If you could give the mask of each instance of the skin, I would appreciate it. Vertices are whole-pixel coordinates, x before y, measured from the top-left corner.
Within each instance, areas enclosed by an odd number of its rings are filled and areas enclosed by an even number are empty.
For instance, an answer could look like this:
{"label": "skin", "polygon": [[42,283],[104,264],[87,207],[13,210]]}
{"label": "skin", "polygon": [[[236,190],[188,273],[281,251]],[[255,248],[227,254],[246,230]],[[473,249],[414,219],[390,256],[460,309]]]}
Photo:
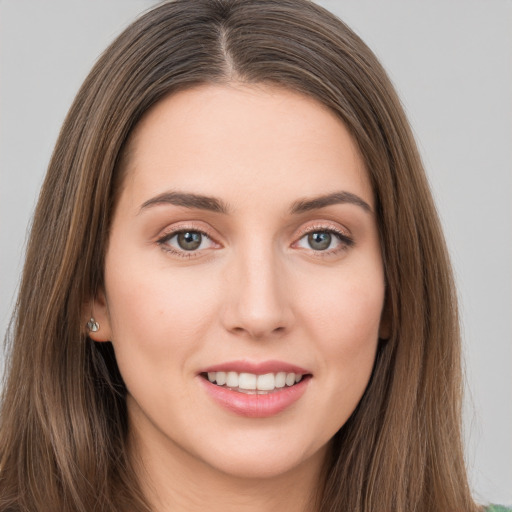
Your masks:
{"label": "skin", "polygon": [[[126,176],[114,215],[105,268],[105,289],[94,301],[93,314],[102,327],[91,335],[97,341],[111,340],[127,390],[131,451],[145,492],[157,510],[238,510],[313,510],[310,500],[317,488],[330,439],[351,415],[366,388],[373,365],[379,336],[386,337],[385,322],[381,322],[385,292],[383,268],[372,191],[362,159],[345,126],[333,113],[311,98],[278,87],[233,84],[201,86],[167,97],[146,114],[131,137]],[[217,405],[205,391],[199,373],[206,367],[233,360],[256,362],[278,360],[304,367],[312,376],[302,397],[282,412],[267,418],[246,418]],[[217,198],[228,211],[224,213],[153,200],[167,192],[192,193]],[[296,202],[346,191],[362,202],[340,202],[291,213]],[[174,232],[181,230],[206,232],[198,250],[183,251]],[[324,251],[312,246],[307,233],[331,234],[330,246]],[[344,242],[334,232],[352,241]]]}

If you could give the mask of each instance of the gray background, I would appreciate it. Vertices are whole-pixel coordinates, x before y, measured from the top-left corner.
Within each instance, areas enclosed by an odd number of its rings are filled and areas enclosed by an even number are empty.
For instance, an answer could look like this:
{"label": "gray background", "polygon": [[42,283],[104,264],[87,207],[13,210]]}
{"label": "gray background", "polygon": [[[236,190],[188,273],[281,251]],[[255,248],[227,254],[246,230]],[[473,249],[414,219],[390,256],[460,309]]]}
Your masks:
{"label": "gray background", "polygon": [[[456,273],[462,312],[468,387],[465,411],[467,457],[473,489],[478,500],[512,504],[512,204],[512,0],[384,0],[326,0],[319,2],[344,19],[378,54],[398,89],[418,140],[445,229]],[[47,164],[61,124],[77,90],[97,56],[133,17],[157,2],[149,0],[0,0],[0,333],[5,331],[19,276],[27,228]]]}

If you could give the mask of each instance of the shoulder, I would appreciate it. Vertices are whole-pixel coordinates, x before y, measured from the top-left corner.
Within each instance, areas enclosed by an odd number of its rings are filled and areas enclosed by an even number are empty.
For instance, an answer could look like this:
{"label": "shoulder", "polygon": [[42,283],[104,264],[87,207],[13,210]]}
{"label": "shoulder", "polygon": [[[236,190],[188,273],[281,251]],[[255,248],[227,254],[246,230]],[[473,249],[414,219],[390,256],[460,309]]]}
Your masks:
{"label": "shoulder", "polygon": [[485,512],[512,512],[512,508],[502,506],[498,505],[491,505],[487,507],[486,506]]}

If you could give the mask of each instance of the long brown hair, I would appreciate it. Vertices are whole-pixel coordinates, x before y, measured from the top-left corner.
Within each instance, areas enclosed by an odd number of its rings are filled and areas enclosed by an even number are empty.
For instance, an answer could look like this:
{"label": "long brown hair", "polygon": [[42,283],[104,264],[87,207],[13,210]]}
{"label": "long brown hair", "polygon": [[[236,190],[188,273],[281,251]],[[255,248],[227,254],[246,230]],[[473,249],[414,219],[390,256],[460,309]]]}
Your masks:
{"label": "long brown hair", "polygon": [[387,287],[386,307],[391,323],[391,337],[380,342],[371,381],[355,412],[334,438],[320,501],[320,511],[387,512],[477,511],[467,484],[461,440],[461,389],[460,346],[455,291],[445,244],[414,139],[393,87],[373,53],[348,27],[327,11],[306,0],[179,0],[159,5],[131,25],[102,55],[77,95],[60,133],[35,213],[12,331],[8,376],[4,387],[0,429],[0,511],[149,511],[130,465],[126,445],[127,423],[124,386],[111,347],[91,341],[84,328],[86,305],[103,285],[103,266],[113,207],[122,183],[122,157],[129,135],[145,111],[169,93],[203,83],[247,82],[275,84],[310,95],[334,111],[348,127],[362,154],[374,190]]}

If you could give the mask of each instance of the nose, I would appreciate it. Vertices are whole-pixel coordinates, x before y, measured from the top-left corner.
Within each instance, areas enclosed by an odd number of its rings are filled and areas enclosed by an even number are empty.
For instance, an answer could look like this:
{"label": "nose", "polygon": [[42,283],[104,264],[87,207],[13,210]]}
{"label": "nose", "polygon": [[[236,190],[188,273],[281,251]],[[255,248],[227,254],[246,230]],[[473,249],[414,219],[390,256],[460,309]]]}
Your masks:
{"label": "nose", "polygon": [[228,285],[227,293],[229,296],[223,312],[223,322],[226,329],[235,334],[255,339],[262,339],[282,336],[290,329],[293,322],[293,313],[283,265],[278,256],[273,252],[271,247],[239,254],[234,264],[229,266],[227,279]]}

